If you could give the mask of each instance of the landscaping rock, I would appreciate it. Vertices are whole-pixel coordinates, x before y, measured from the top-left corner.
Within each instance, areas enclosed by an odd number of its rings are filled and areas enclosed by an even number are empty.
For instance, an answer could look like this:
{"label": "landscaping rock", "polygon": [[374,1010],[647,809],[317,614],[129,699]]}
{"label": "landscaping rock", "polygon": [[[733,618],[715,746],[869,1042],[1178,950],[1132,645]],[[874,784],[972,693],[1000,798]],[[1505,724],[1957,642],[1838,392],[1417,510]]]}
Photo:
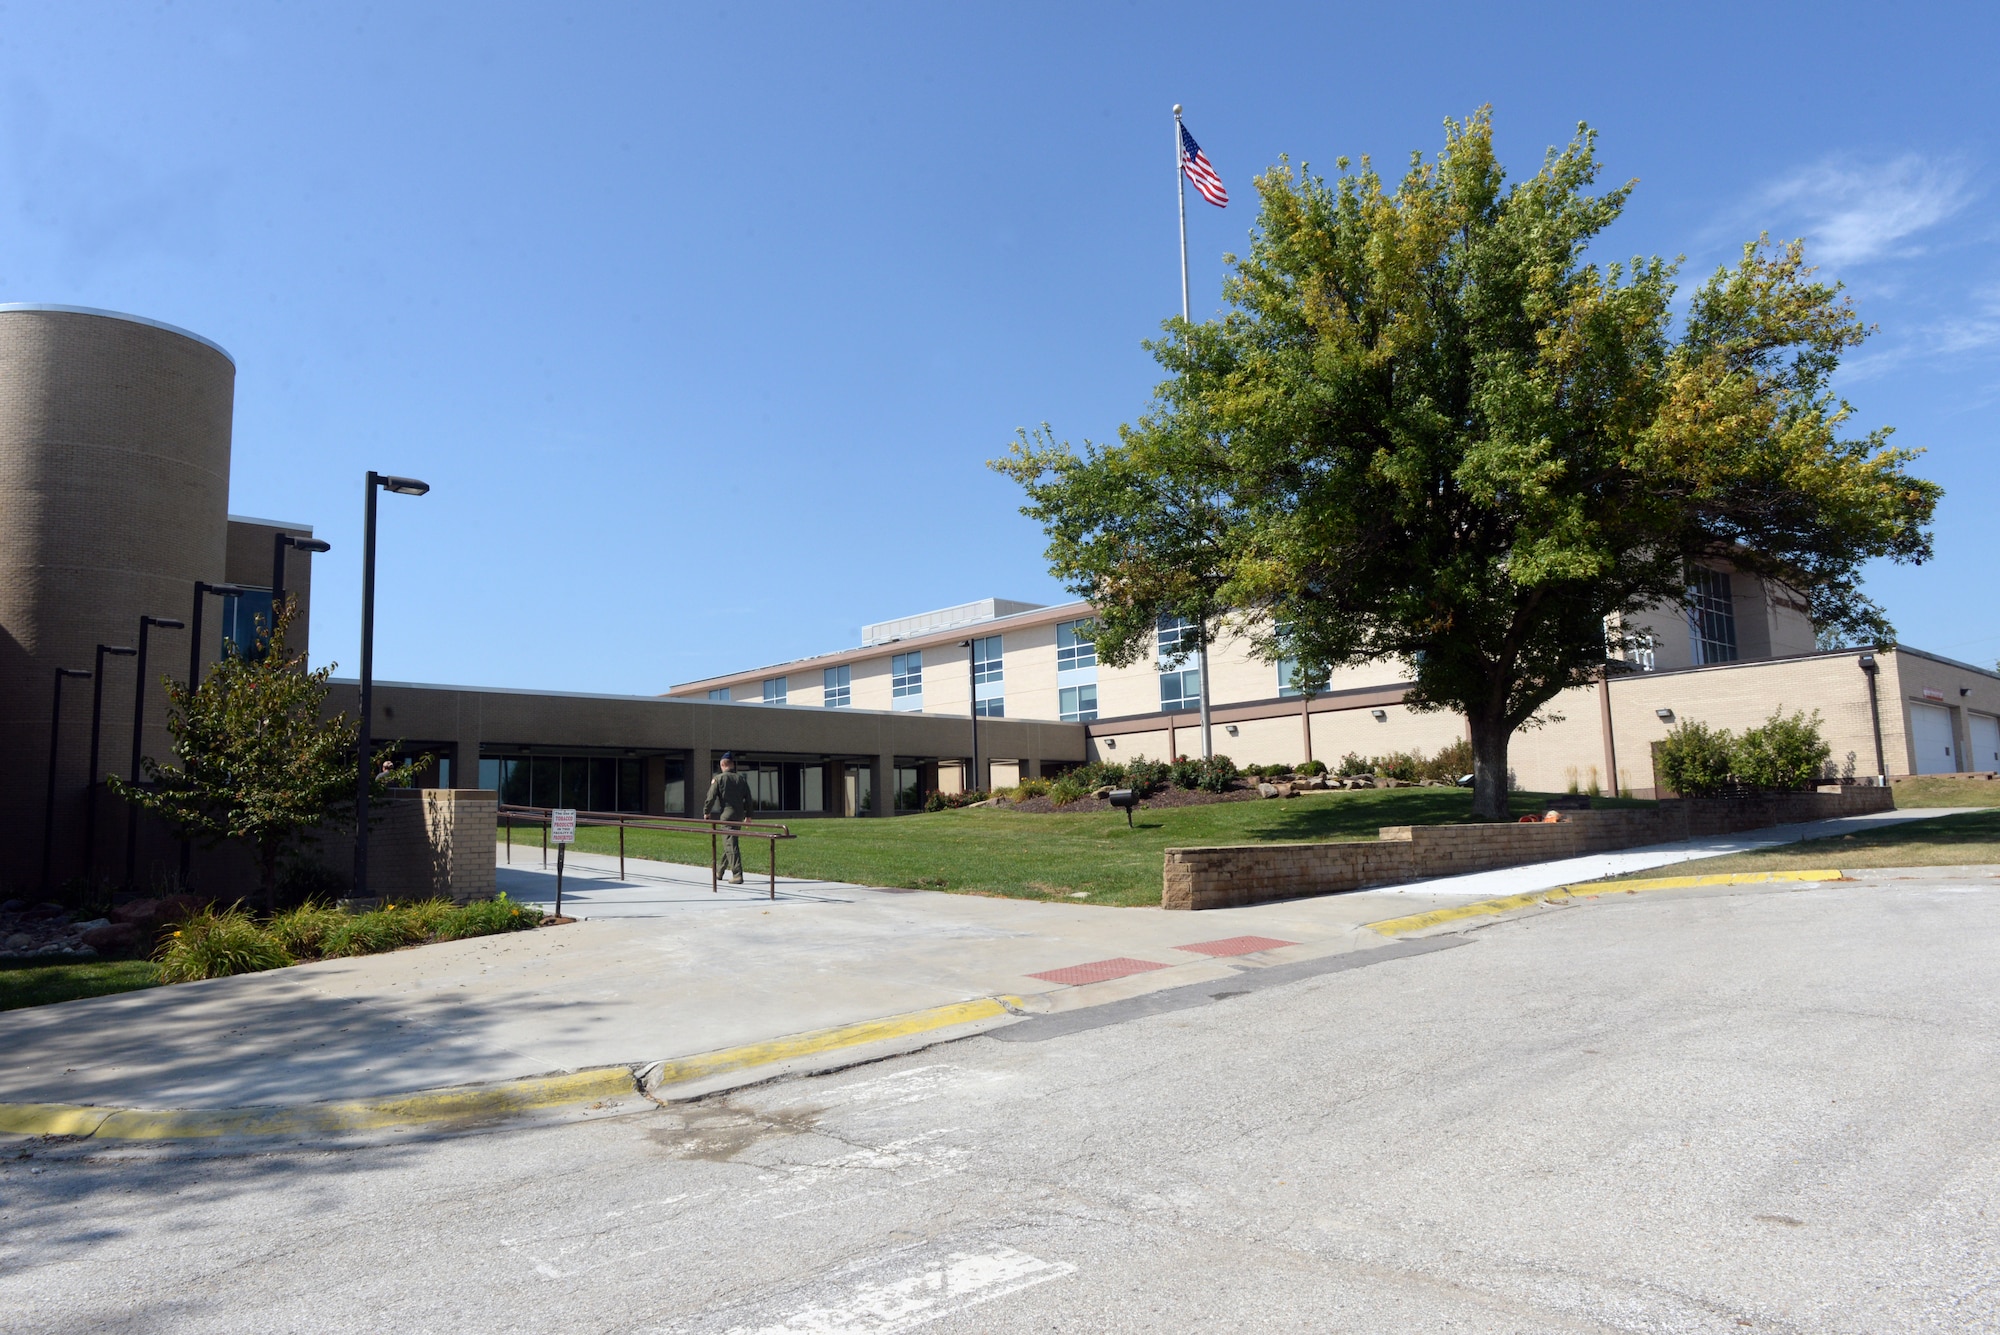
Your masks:
{"label": "landscaping rock", "polygon": [[23,916],[33,919],[48,919],[67,918],[69,911],[59,904],[46,902],[35,905],[28,909]]}
{"label": "landscaping rock", "polygon": [[1276,795],[1281,798],[1293,798],[1300,792],[1296,785],[1290,782],[1281,782],[1275,785]]}
{"label": "landscaping rock", "polygon": [[138,945],[143,937],[139,925],[127,922],[115,923],[101,920],[89,926],[82,933],[82,944],[98,952],[119,952],[131,949]]}
{"label": "landscaping rock", "polygon": [[17,932],[5,938],[4,945],[9,952],[23,952],[33,949],[37,944],[36,938],[26,933]]}
{"label": "landscaping rock", "polygon": [[1106,800],[1114,790],[1111,785],[1104,785],[1092,791],[1091,796],[1096,799],[1101,800]]}
{"label": "landscaping rock", "polygon": [[29,907],[28,901],[17,899],[10,899],[0,904],[0,913],[9,914],[22,912]]}
{"label": "landscaping rock", "polygon": [[1269,782],[1260,782],[1257,786],[1257,791],[1262,798],[1272,799],[1279,797],[1280,793],[1277,786]]}

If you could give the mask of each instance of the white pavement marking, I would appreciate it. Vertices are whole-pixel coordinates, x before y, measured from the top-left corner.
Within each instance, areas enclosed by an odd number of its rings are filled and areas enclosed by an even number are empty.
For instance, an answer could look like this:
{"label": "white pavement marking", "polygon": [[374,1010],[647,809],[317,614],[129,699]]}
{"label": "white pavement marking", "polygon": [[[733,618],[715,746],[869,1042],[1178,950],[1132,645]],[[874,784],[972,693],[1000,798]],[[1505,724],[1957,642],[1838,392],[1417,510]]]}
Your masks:
{"label": "white pavement marking", "polygon": [[1775,827],[1723,837],[1696,839],[1469,874],[1385,886],[1355,893],[1371,896],[1419,895],[1473,900],[1532,892],[1700,859],[1776,847],[1805,840],[1842,836],[1918,820],[1972,812],[1980,808],[1921,808]]}
{"label": "white pavement marking", "polygon": [[864,1280],[838,1299],[801,1308],[769,1324],[732,1326],[726,1333],[733,1335],[893,1335],[1037,1285],[1076,1273],[1074,1263],[1049,1262],[1008,1247],[984,1254],[956,1252],[888,1281]]}

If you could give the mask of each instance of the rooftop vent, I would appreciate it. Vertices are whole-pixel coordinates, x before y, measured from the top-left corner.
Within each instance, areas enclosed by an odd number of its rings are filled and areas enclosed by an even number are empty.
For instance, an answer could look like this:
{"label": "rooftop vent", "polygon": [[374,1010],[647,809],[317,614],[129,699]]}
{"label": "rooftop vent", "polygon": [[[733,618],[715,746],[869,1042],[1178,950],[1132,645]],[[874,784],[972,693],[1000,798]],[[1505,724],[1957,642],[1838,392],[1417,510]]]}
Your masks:
{"label": "rooftop vent", "polygon": [[862,644],[869,647],[1037,610],[1043,605],[1011,600],[989,598],[939,610],[867,625],[862,628]]}

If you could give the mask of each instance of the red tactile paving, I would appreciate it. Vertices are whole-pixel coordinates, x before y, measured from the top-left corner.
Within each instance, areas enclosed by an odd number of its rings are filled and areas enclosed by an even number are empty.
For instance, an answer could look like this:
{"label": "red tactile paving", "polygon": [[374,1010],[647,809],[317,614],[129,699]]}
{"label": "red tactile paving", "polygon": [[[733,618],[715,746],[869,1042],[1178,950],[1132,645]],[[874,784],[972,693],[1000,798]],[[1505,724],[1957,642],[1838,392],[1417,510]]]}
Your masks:
{"label": "red tactile paving", "polygon": [[1109,980],[1170,967],[1165,964],[1137,959],[1120,957],[1033,974],[1027,976],[1058,984],[1078,985]]}
{"label": "red tactile paving", "polygon": [[1218,957],[1237,956],[1297,944],[1293,942],[1258,936],[1240,936],[1213,941],[1182,946],[1176,949]]}

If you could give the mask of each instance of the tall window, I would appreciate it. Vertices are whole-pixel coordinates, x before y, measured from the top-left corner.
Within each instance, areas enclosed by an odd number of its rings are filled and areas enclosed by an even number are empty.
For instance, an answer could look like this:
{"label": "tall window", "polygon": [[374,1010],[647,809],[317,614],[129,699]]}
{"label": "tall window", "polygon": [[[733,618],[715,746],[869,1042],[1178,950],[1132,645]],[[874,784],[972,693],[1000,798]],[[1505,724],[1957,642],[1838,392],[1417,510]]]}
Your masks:
{"label": "tall window", "polygon": [[824,706],[828,708],[845,708],[851,706],[850,666],[824,668],[823,682],[824,686]]}
{"label": "tall window", "polygon": [[707,693],[708,700],[718,702],[729,702],[731,698],[730,687],[710,689]]}
{"label": "tall window", "polygon": [[1059,688],[1059,711],[1062,722],[1086,722],[1095,720],[1097,716],[1097,687],[1093,684]]}
{"label": "tall window", "polygon": [[247,660],[262,656],[259,641],[269,638],[273,614],[273,596],[270,590],[246,589],[243,593],[225,595],[222,601],[222,653],[226,655],[232,649]]}
{"label": "tall window", "polygon": [[1300,672],[1298,660],[1286,658],[1278,660],[1277,666],[1278,692],[1281,697],[1298,697],[1304,693],[1302,687],[1309,686],[1315,693],[1325,690],[1330,683],[1330,679],[1324,679],[1317,683],[1303,683],[1300,679]]}
{"label": "tall window", "polygon": [[1004,717],[1003,636],[991,636],[972,640],[972,673],[975,716]]}
{"label": "tall window", "polygon": [[787,703],[788,689],[788,677],[765,679],[762,684],[763,703],[770,704],[783,705]]}
{"label": "tall window", "polygon": [[1059,672],[1095,667],[1097,662],[1094,643],[1078,632],[1089,632],[1093,624],[1087,620],[1058,623],[1056,630],[1057,638],[1057,667]]}
{"label": "tall window", "polygon": [[1690,571],[1688,614],[1693,658],[1696,665],[1735,662],[1738,656],[1733,604],[1728,573],[1694,566]]}
{"label": "tall window", "polygon": [[922,708],[923,683],[922,678],[922,659],[920,650],[894,655],[892,659],[892,708],[917,711]]}
{"label": "tall window", "polygon": [[1198,667],[1179,667],[1198,647],[1198,631],[1193,623],[1179,616],[1164,616],[1157,621],[1157,660],[1162,669],[1160,676],[1160,697],[1162,711],[1177,711],[1200,707],[1201,675]]}

